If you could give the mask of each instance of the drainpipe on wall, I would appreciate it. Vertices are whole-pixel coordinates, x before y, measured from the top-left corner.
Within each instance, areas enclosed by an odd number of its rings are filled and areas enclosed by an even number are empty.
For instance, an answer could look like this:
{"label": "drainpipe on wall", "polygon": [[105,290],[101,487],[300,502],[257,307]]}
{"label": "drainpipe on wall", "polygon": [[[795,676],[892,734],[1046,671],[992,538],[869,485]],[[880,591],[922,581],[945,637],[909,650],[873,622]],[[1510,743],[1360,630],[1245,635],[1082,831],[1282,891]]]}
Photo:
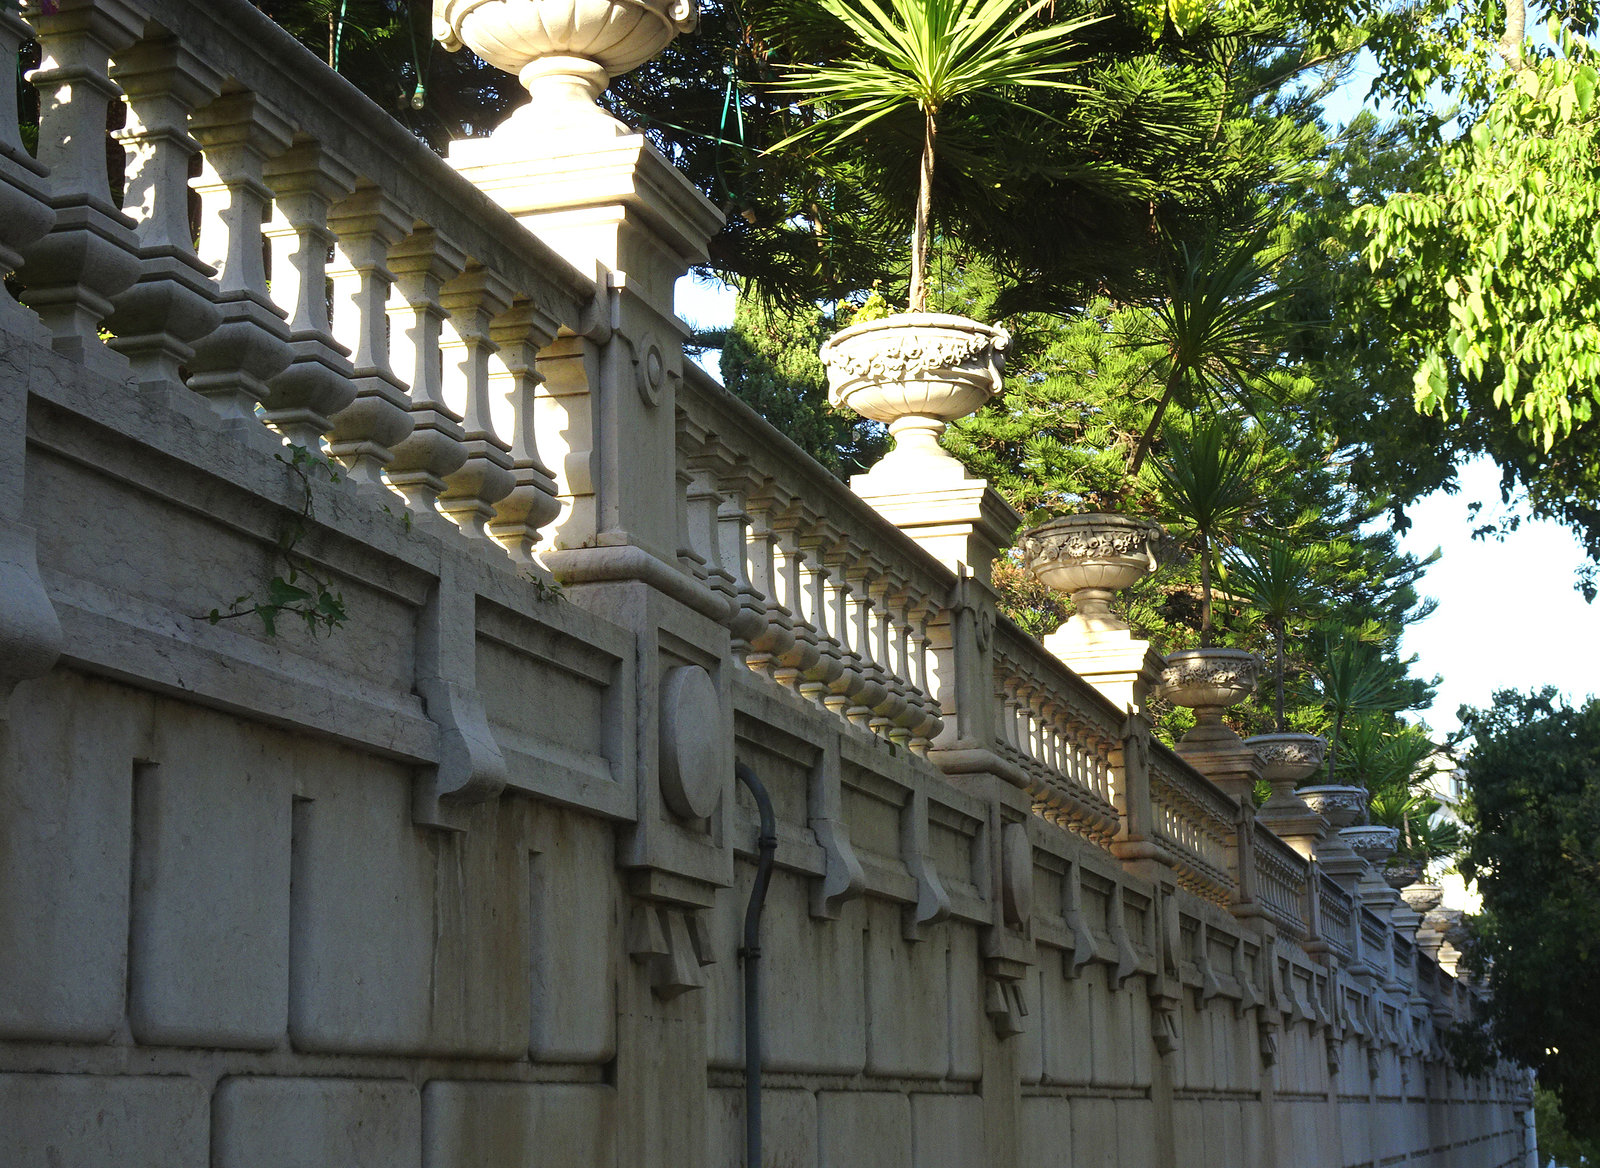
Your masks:
{"label": "drainpipe on wall", "polygon": [[750,767],[736,761],[735,772],[737,780],[748,788],[756,802],[760,820],[757,869],[744,920],[743,944],[739,952],[744,972],[744,1016],[746,1168],[760,1168],[762,1149],[761,1072],[762,1060],[760,938],[760,923],[777,845],[774,811],[768,792]]}

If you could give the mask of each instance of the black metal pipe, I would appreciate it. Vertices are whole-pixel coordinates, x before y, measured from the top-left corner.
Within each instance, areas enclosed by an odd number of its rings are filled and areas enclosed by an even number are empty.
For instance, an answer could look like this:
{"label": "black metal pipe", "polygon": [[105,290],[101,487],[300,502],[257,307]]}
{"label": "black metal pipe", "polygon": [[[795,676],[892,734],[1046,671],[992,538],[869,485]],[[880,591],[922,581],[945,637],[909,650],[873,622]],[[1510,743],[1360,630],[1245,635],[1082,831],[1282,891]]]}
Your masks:
{"label": "black metal pipe", "polygon": [[735,761],[735,777],[748,788],[756,802],[760,820],[757,869],[744,920],[743,946],[740,951],[744,975],[744,1015],[746,1168],[761,1168],[762,1139],[761,1084],[762,1049],[761,1014],[760,924],[777,846],[774,811],[768,792],[750,767]]}

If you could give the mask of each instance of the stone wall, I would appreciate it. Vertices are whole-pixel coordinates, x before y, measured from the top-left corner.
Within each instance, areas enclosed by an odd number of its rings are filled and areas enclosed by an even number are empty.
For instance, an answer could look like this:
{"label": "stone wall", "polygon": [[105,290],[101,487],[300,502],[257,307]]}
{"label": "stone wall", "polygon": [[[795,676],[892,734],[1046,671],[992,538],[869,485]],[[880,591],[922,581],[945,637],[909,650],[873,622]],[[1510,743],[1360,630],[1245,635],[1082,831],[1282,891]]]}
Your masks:
{"label": "stone wall", "polygon": [[[745,1035],[741,927],[756,873],[758,816],[734,769],[746,763],[771,793],[778,841],[761,938],[764,1164],[814,1168],[1139,1166],[1495,1168],[1520,1163],[1528,1084],[1515,1067],[1467,1081],[1448,1069],[1438,1039],[1472,1004],[1417,922],[1353,852],[1323,864],[1324,820],[1304,808],[1281,839],[1243,800],[1155,741],[1137,698],[1154,652],[1138,641],[1077,671],[1000,618],[987,568],[1017,516],[979,479],[862,498],[683,361],[672,281],[701,259],[720,216],[646,141],[616,125],[527,154],[502,137],[434,156],[242,0],[55,0],[0,10],[0,45],[40,41],[41,126],[35,158],[0,87],[0,261],[22,298],[0,291],[0,1158],[3,1168],[438,1168],[740,1165],[743,1156]],[[1243,791],[1259,772],[1248,748],[1222,760]],[[322,625],[297,619],[299,603],[338,599]]]}
{"label": "stone wall", "polygon": [[[658,805],[661,678],[690,661],[713,671],[725,719],[716,732],[770,787],[779,819],[778,863],[764,917],[766,1163],[803,1166],[1372,1165],[1502,1166],[1520,1162],[1522,1082],[1512,1074],[1465,1081],[1399,1021],[1424,991],[1409,974],[1393,987],[1313,961],[1269,922],[1248,923],[1162,878],[1145,880],[1096,845],[1033,814],[1016,786],[988,774],[953,775],[732,662],[725,629],[641,583],[586,585],[552,598],[447,526],[409,522],[371,486],[314,482],[311,557],[340,584],[351,620],[330,634],[198,618],[260,578],[300,486],[273,449],[228,441],[218,424],[94,375],[39,344],[8,337],[8,393],[30,389],[24,509],[64,642],[57,666],[15,688],[0,759],[0,1120],[10,1165],[233,1166],[739,1165],[743,1146],[740,926],[754,868],[754,807],[721,767],[711,814],[694,822]],[[471,613],[475,692],[504,768],[502,791],[440,806],[427,798],[449,744],[418,690],[439,609]]]}

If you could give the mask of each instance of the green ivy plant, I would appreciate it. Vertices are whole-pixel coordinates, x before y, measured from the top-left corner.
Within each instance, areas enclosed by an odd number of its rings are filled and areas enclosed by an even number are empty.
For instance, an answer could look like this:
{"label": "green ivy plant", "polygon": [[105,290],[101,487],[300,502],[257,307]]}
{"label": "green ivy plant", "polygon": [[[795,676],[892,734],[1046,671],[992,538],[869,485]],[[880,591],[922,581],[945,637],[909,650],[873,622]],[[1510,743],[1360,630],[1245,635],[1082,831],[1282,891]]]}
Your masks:
{"label": "green ivy plant", "polygon": [[210,624],[253,615],[261,622],[264,634],[272,638],[278,634],[278,622],[285,616],[302,619],[311,634],[332,633],[349,619],[343,598],[297,551],[313,518],[313,479],[319,475],[332,484],[341,481],[342,475],[324,456],[299,445],[292,444],[274,456],[294,473],[301,491],[301,507],[283,527],[276,544],[278,573],[266,581],[262,588],[241,594],[224,610],[214,607],[204,617]]}

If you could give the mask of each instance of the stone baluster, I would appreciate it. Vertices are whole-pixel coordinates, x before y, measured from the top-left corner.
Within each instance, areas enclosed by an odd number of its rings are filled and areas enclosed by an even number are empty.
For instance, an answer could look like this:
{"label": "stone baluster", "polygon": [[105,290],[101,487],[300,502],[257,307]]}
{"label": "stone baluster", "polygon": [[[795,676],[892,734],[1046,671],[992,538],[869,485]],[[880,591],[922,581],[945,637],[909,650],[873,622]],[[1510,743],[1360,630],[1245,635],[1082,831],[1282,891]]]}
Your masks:
{"label": "stone baluster", "polygon": [[182,389],[181,369],[193,358],[194,342],[221,324],[213,267],[202,262],[194,249],[189,214],[189,171],[201,144],[187,132],[192,110],[213,100],[220,91],[222,76],[174,39],[146,40],[119,55],[112,74],[128,97],[129,125],[114,135],[128,151],[127,184],[123,207],[136,218],[141,261],[137,282],[113,298],[114,310],[104,323],[116,335],[109,346],[128,358],[141,389]]}
{"label": "stone baluster", "polygon": [[[733,625],[740,617],[741,601],[738,583],[740,565],[723,563],[723,550],[719,544],[719,511],[725,500],[717,484],[717,470],[724,462],[724,454],[716,438],[698,427],[685,414],[678,415],[680,460],[677,474],[684,485],[679,560],[721,596],[726,606],[725,624]],[[759,633],[761,621],[741,625],[739,634],[733,637],[733,651],[742,657],[749,652],[748,638]]]}
{"label": "stone baluster", "polygon": [[1052,770],[1064,774],[1060,752],[1061,742],[1059,719],[1061,708],[1055,697],[1049,690],[1041,688],[1038,708],[1040,742],[1042,746],[1041,761]]}
{"label": "stone baluster", "polygon": [[552,341],[561,323],[547,316],[532,300],[519,299],[491,324],[491,338],[498,348],[492,374],[498,396],[509,405],[512,466],[515,483],[512,491],[495,506],[495,517],[488,525],[488,531],[521,567],[537,567],[535,551],[541,540],[541,530],[559,515],[560,503],[553,471],[539,457],[535,418],[538,388],[543,378],[537,368],[537,353]]}
{"label": "stone baluster", "polygon": [[869,593],[873,602],[870,612],[873,637],[873,658],[886,689],[885,697],[873,707],[869,726],[875,733],[888,737],[900,719],[910,708],[909,690],[902,673],[896,667],[896,639],[890,610],[901,599],[903,586],[885,571],[880,573],[869,581]]}
{"label": "stone baluster", "polygon": [[413,509],[428,517],[438,516],[437,501],[446,488],[446,477],[463,467],[467,457],[466,438],[459,415],[445,404],[441,342],[446,313],[441,301],[442,285],[465,270],[466,255],[430,228],[421,228],[389,249],[386,266],[395,279],[388,298],[389,354],[398,374],[410,380],[409,405],[413,427],[409,435],[394,445],[384,473],[390,485],[404,496]]}
{"label": "stone baluster", "polygon": [[265,162],[289,147],[293,131],[287,118],[253,93],[228,93],[197,112],[191,120],[192,131],[204,150],[204,167],[195,187],[201,198],[200,256],[217,270],[222,323],[196,343],[189,363],[189,388],[207,398],[219,415],[248,433],[258,432],[255,407],[271,398],[269,380],[286,369],[293,355],[286,315],[270,298],[264,261],[263,234],[273,194],[265,182]]}
{"label": "stone baluster", "polygon": [[869,728],[875,710],[889,695],[887,676],[875,656],[875,628],[874,601],[871,588],[879,573],[879,566],[870,554],[861,553],[848,563],[848,589],[847,620],[850,633],[850,643],[860,662],[860,684],[845,712],[846,718],[856,725]]}
{"label": "stone baluster", "polygon": [[446,478],[447,487],[439,499],[439,508],[465,530],[488,539],[487,524],[495,517],[494,505],[511,493],[516,484],[509,442],[495,431],[489,362],[498,349],[491,336],[491,323],[511,306],[514,291],[489,269],[475,265],[443,287],[442,302],[450,318],[446,321],[444,350],[447,396],[453,382],[465,430],[467,455],[464,465]]}
{"label": "stone baluster", "polygon": [[929,665],[931,646],[928,634],[928,623],[937,613],[937,609],[924,599],[912,615],[910,639],[914,683],[922,696],[921,707],[923,718],[913,729],[909,746],[914,753],[926,755],[933,739],[937,737],[943,726],[941,706],[932,693]]}
{"label": "stone baluster", "polygon": [[335,205],[328,221],[335,238],[335,260],[330,269],[334,300],[333,331],[340,343],[350,350],[357,392],[354,401],[334,417],[328,448],[356,480],[382,485],[384,468],[393,460],[393,448],[411,433],[414,423],[405,383],[397,377],[390,363],[387,307],[394,276],[387,264],[390,248],[410,234],[415,220],[377,187],[363,186]]}
{"label": "stone baluster", "polygon": [[925,696],[915,683],[910,643],[912,622],[908,586],[902,585],[896,589],[893,603],[888,612],[891,670],[897,681],[897,691],[902,703],[886,733],[892,742],[908,747],[917,728],[926,718]]}
{"label": "stone baluster", "polygon": [[[46,167],[27,153],[20,136],[17,86],[10,84],[0,85],[0,271],[11,272],[22,264],[25,251],[48,232],[56,219],[50,201]],[[7,288],[0,286],[0,329],[42,340],[50,335],[34,313],[20,307]],[[16,62],[21,44],[32,39],[34,30],[17,15],[11,2],[0,8],[0,58]]]}
{"label": "stone baluster", "polygon": [[327,292],[329,251],[335,239],[327,224],[331,205],[354,190],[356,174],[319,144],[303,140],[267,163],[263,175],[274,196],[274,213],[266,228],[271,258],[274,297],[288,310],[291,360],[284,370],[269,379],[264,419],[291,443],[319,453],[334,416],[354,401],[356,390],[349,350],[335,339],[332,331]]}
{"label": "stone baluster", "polygon": [[146,19],[126,0],[56,0],[31,14],[41,50],[41,66],[29,75],[40,94],[39,161],[49,173],[50,202],[56,214],[49,231],[22,247],[23,262],[16,273],[24,288],[21,301],[36,312],[52,336],[53,348],[70,359],[118,377],[128,376],[128,362],[101,343],[98,330],[113,308],[113,298],[131,285],[139,273],[140,260],[134,222],[113,204],[107,164],[106,129],[109,106],[122,94],[109,75],[110,57],[133,44],[143,29]]}
{"label": "stone baluster", "polygon": [[736,649],[751,668],[761,668],[760,663],[752,660],[753,653],[770,651],[769,619],[764,597],[753,583],[751,555],[751,515],[746,504],[746,494],[758,480],[752,479],[749,468],[739,459],[725,454],[718,464],[716,485],[721,498],[716,509],[716,541],[714,546],[718,562],[731,575],[736,597],[735,612],[729,627]]}
{"label": "stone baluster", "polygon": [[995,696],[1001,711],[998,723],[1001,740],[1020,751],[1022,744],[1019,732],[1018,701],[1016,694],[1016,679],[1008,661],[997,653],[995,660],[997,674]]}
{"label": "stone baluster", "polygon": [[797,532],[797,544],[803,555],[801,566],[802,588],[806,595],[805,609],[816,632],[817,661],[802,673],[799,688],[803,696],[822,705],[845,669],[845,655],[838,633],[837,616],[832,604],[829,568],[825,559],[824,548],[830,546],[833,536],[826,522],[818,521]]}
{"label": "stone baluster", "polygon": [[772,522],[772,511],[784,509],[792,499],[780,497],[778,485],[764,477],[750,476],[748,495],[743,502],[750,519],[747,547],[749,552],[748,581],[764,615],[764,628],[761,634],[752,640],[751,668],[765,671],[776,670],[779,661],[794,648],[796,641],[792,612],[781,602],[778,575],[778,536]]}
{"label": "stone baluster", "polygon": [[806,523],[805,508],[796,500],[785,508],[768,511],[768,522],[775,536],[775,580],[778,587],[777,602],[789,613],[795,640],[790,650],[774,661],[774,678],[790,689],[800,689],[806,676],[817,666],[822,656],[813,598],[806,584],[807,556],[802,547],[801,527]]}
{"label": "stone baluster", "polygon": [[827,603],[829,607],[829,624],[838,644],[839,672],[829,684],[828,691],[822,700],[825,706],[843,719],[868,683],[865,662],[857,642],[851,587],[847,573],[855,555],[846,538],[842,536],[825,548]]}

